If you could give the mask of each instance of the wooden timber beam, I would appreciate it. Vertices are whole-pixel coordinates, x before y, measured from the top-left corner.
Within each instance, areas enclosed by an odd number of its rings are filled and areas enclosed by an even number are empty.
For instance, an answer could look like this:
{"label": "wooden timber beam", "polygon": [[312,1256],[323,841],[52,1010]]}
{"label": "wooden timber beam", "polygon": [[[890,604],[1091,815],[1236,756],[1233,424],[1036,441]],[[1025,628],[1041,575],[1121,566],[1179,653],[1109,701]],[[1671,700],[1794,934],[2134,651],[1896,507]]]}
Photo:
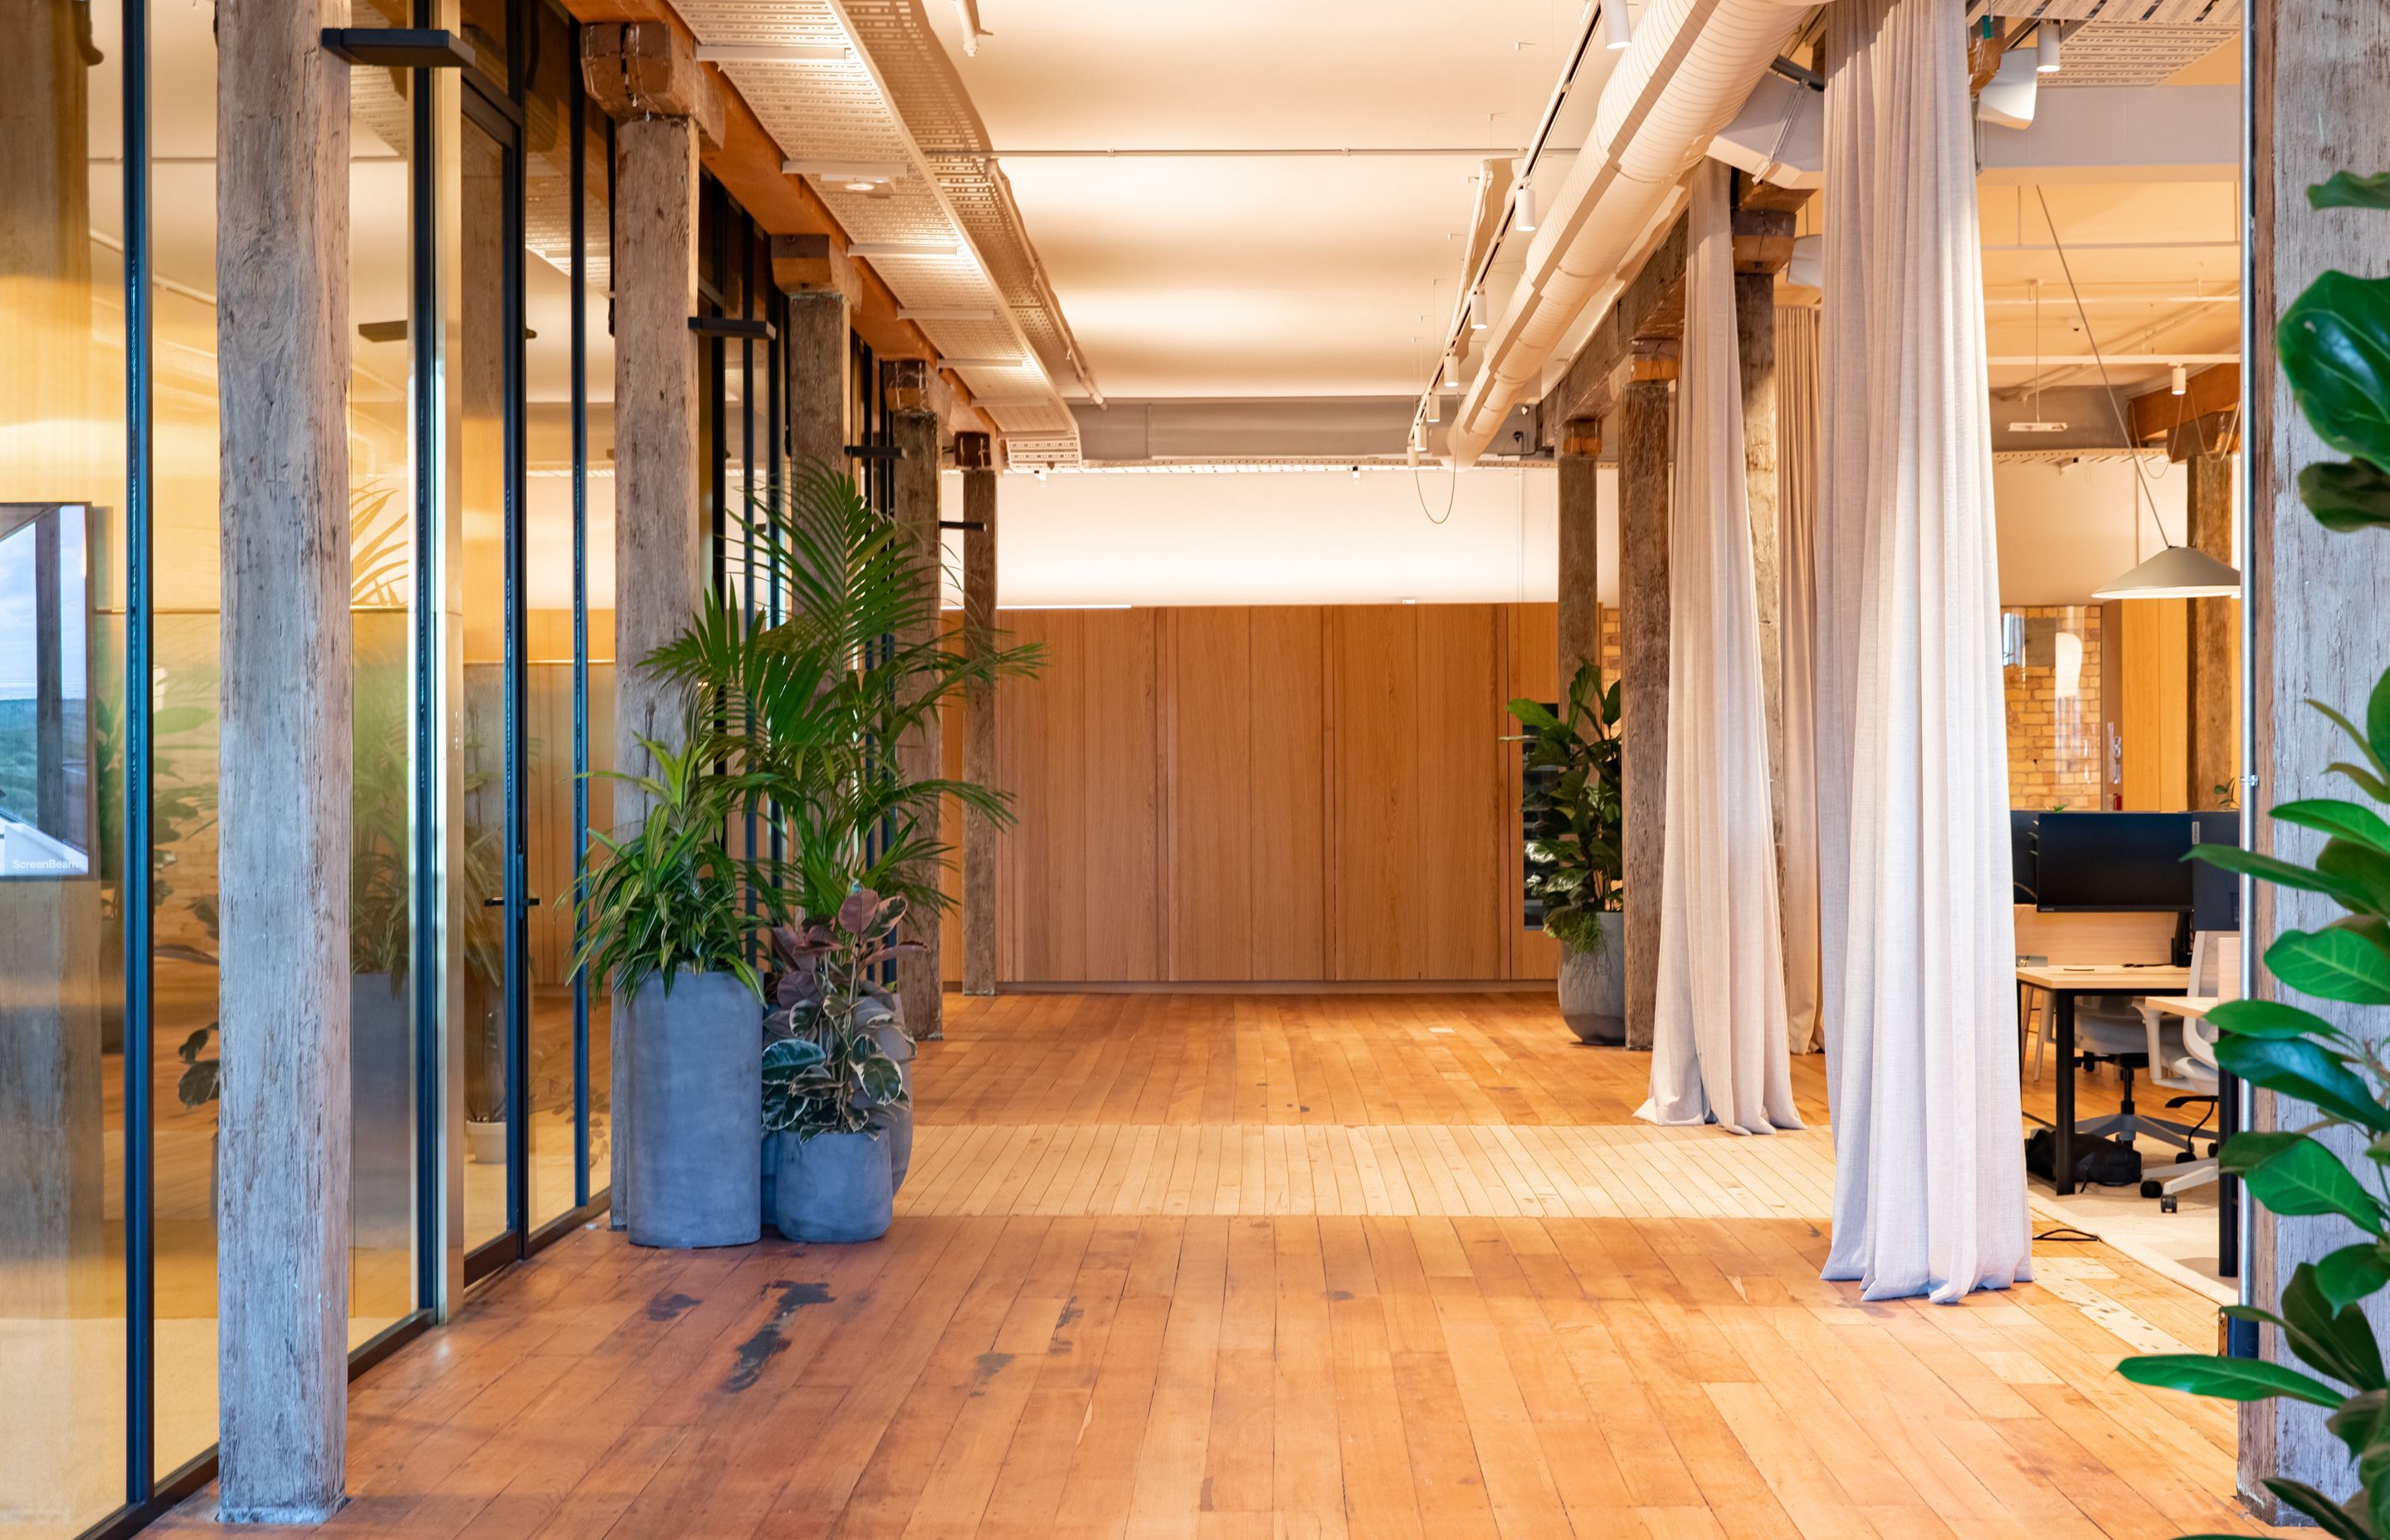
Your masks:
{"label": "wooden timber beam", "polygon": [[[2135,445],[2170,442],[2178,430],[2214,416],[2236,414],[2241,404],[2241,365],[2235,363],[2215,365],[2190,375],[2186,394],[2178,397],[2162,389],[2133,398],[2127,404],[2130,438]],[[2209,452],[2213,452],[2216,435],[2212,431],[2207,438]]]}
{"label": "wooden timber beam", "polygon": [[[1658,244],[1588,338],[1559,386],[1546,398],[1542,414],[1544,443],[1549,447],[1566,421],[1607,417],[1630,379],[1650,377],[1634,373],[1636,358],[1675,357],[1674,348],[1655,349],[1653,344],[1678,342],[1683,333],[1687,226],[1680,217]],[[1776,274],[1791,262],[1799,211],[1812,195],[1806,190],[1777,187],[1737,176],[1739,202],[1733,216],[1735,270],[1741,274]]]}
{"label": "wooden timber beam", "polygon": [[[916,324],[901,317],[897,297],[866,260],[847,256],[848,237],[813,188],[782,170],[786,157],[737,88],[714,63],[697,65],[713,87],[719,108],[719,132],[702,136],[700,162],[770,235],[818,234],[829,237],[840,258],[851,263],[856,289],[850,296],[849,323],[880,358],[935,358],[938,351]],[[565,0],[568,10],[583,24],[659,21],[670,27],[693,50],[695,34],[663,0]],[[993,430],[968,387],[947,371],[939,372],[952,396],[951,410],[942,410],[950,429]]]}

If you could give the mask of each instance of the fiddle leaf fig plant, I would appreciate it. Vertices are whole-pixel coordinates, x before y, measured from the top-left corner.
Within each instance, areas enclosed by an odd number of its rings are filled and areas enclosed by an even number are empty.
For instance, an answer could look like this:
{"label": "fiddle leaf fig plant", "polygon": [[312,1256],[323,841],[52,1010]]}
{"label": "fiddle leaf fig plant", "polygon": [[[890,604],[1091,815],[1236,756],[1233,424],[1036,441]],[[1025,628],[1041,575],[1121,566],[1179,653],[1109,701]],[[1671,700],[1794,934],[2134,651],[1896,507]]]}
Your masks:
{"label": "fiddle leaf fig plant", "polygon": [[1526,828],[1527,892],[1543,904],[1544,930],[1574,950],[1599,954],[1607,943],[1600,916],[1621,908],[1623,789],[1618,685],[1605,683],[1598,661],[1588,661],[1570,682],[1566,700],[1560,712],[1525,699],[1510,700],[1508,710],[1527,730],[1514,740],[1527,744],[1523,807]]}
{"label": "fiddle leaf fig plant", "polygon": [[[2227,1316],[2272,1328],[2298,1365],[2222,1355],[2163,1354],[2127,1358],[2119,1367],[2128,1380],[2241,1403],[2289,1398],[2324,1408],[2356,1470],[2358,1490],[2340,1500],[2306,1483],[2275,1477],[2263,1482],[2276,1499],[2340,1540],[2390,1540],[2390,1378],[2362,1303],[2390,1285],[2390,1051],[2307,1008],[2282,1000],[2242,999],[2212,1008],[2219,1066],[2244,1080],[2319,1114],[2304,1128],[2236,1133],[2220,1150],[2221,1169],[2240,1177],[2253,1199],[2279,1215],[2338,1219],[2351,1226],[2347,1243],[2295,1269],[2275,1310],[2232,1305]],[[2326,837],[2312,865],[2228,846],[2201,844],[2194,856],[2256,879],[2326,896],[2345,912],[2319,930],[2281,931],[2265,951],[2264,966],[2285,993],[2355,1006],[2390,1005],[2390,823],[2375,806],[2390,806],[2390,671],[2374,685],[2361,725],[2323,702],[2309,701],[2352,741],[2354,755],[2328,766],[2366,799],[2312,798],[2275,806],[2274,822]],[[2307,419],[2327,443],[2353,459],[2306,468],[2300,476],[2301,498],[2324,526],[2343,533],[2390,524],[2390,281],[2326,273],[2286,313],[2276,337],[2281,366]],[[2390,177],[2358,178],[2344,173],[2310,191],[2315,208],[2390,209]],[[2314,1136],[2333,1128],[2348,1130],[2364,1153],[2356,1165]]]}

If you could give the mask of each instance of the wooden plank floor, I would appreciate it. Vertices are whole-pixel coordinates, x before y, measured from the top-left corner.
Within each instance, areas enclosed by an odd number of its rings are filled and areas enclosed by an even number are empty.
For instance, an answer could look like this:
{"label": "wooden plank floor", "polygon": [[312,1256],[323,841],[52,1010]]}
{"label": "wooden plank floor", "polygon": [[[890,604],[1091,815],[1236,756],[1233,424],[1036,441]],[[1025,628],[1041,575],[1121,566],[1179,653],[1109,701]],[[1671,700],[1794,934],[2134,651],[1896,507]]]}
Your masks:
{"label": "wooden plank floor", "polygon": [[[603,1230],[584,1231],[488,1285],[452,1325],[399,1353],[353,1389],[351,1505],[325,1528],[335,1534],[420,1537],[749,1536],[1644,1537],[1648,1540],[2035,1536],[2147,1540],[2208,1529],[2259,1533],[2230,1503],[2232,1418],[2211,1405],[2125,1385],[2112,1371],[2124,1353],[2214,1342],[2212,1305],[2101,1245],[2041,1246],[2044,1281],[1954,1307],[1859,1303],[1853,1287],[1819,1282],[1831,1149],[1822,1131],[1758,1140],[1631,1124],[1646,1059],[1570,1046],[1541,1000],[1500,997],[1030,996],[950,1002],[949,1040],[921,1052],[919,1160],[890,1237],[871,1245],[640,1252]],[[203,1493],[162,1527],[220,1534]],[[1822,1119],[1820,1064],[1797,1061],[1805,1111]]]}

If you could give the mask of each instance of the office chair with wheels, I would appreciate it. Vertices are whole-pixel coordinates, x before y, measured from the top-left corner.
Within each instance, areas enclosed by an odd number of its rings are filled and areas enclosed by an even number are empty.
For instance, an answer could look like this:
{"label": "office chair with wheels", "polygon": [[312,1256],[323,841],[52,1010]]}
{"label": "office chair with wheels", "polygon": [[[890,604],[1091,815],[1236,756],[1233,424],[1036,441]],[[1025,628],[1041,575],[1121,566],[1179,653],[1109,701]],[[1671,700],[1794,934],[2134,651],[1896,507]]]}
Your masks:
{"label": "office chair with wheels", "polygon": [[[2202,1103],[2215,1109],[2221,1077],[2215,1051],[2219,1031],[2205,1019],[2205,1008],[2240,997],[2241,937],[2227,932],[2201,932],[2194,937],[2191,970],[2191,995],[2181,998],[2152,997],[2137,1002],[2146,1033],[2145,1051],[2152,1084],[2186,1093],[2168,1099],[2168,1109]],[[2218,1179],[2219,1167],[2212,1139],[2208,1158],[2179,1160],[2165,1176],[2143,1180],[2141,1196],[2159,1199],[2163,1212],[2175,1213],[2179,1193]],[[2169,1052],[2164,1028],[2167,1017],[2178,1020],[2180,1053]]]}

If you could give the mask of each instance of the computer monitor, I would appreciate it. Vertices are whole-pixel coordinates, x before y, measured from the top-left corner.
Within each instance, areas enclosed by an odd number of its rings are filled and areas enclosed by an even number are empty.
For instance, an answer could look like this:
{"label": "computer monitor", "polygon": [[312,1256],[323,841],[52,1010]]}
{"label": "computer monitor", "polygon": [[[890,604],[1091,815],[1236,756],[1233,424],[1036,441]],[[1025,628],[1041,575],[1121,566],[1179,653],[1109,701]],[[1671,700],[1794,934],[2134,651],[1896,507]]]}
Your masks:
{"label": "computer monitor", "polygon": [[2194,869],[2184,858],[2194,841],[2191,814],[2048,813],[2038,819],[2036,856],[2036,905],[2043,912],[2191,912],[2194,907]]}
{"label": "computer monitor", "polygon": [[2038,811],[2012,810],[2011,814],[2011,835],[2012,875],[2012,904],[2034,905],[2037,901],[2037,851]]}
{"label": "computer monitor", "polygon": [[[2201,931],[2237,931],[2240,928],[2240,881],[2237,874],[2202,860],[2191,863],[2193,875],[2193,930]],[[2241,815],[2236,809],[2191,814],[2198,844],[2241,845]]]}

